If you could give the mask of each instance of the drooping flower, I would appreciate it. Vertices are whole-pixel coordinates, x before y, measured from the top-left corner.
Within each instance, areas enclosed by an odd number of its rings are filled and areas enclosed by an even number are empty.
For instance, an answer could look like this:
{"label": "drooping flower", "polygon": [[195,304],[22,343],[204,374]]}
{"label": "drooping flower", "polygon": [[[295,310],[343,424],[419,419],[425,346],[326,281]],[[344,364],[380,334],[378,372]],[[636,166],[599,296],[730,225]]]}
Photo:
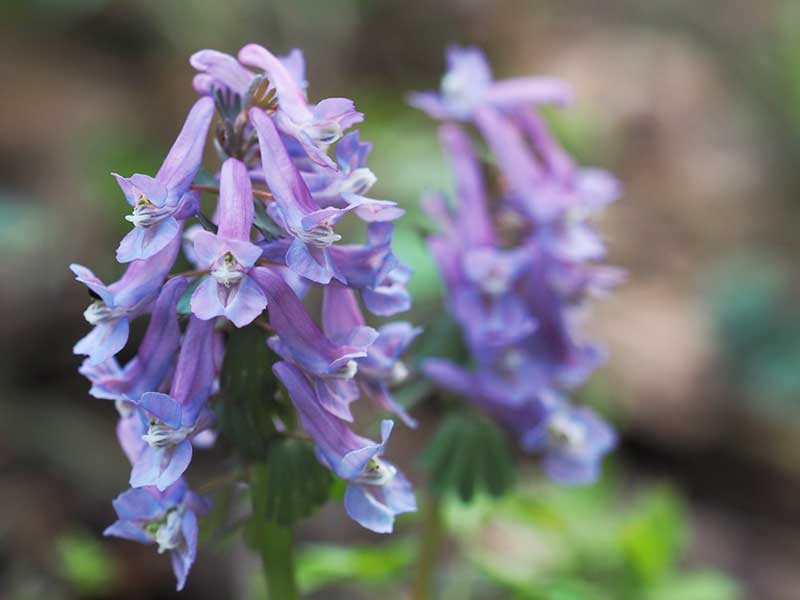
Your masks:
{"label": "drooping flower", "polygon": [[214,102],[209,98],[201,98],[193,106],[180,133],[155,177],[139,174],[127,178],[114,174],[127,200],[133,208],[133,213],[125,218],[135,226],[121,242],[117,250],[117,260],[124,263],[149,258],[161,250],[181,232],[179,222],[195,214],[198,207],[198,197],[189,188],[200,167],[207,134],[214,111]]}
{"label": "drooping flower", "polygon": [[358,370],[357,359],[367,356],[367,350],[379,335],[375,330],[362,324],[351,328],[334,342],[320,330],[290,286],[278,275],[267,269],[262,269],[254,276],[267,295],[270,306],[270,323],[276,334],[269,339],[270,347],[284,359],[298,365],[313,378],[315,392],[325,409],[338,417],[349,421],[353,419],[348,405],[358,398],[358,386],[353,379]]}
{"label": "drooping flower", "polygon": [[296,77],[283,62],[263,47],[255,44],[250,44],[243,47],[238,54],[239,61],[246,65],[264,70],[266,76],[275,89],[279,107],[275,116],[278,127],[285,134],[297,140],[311,160],[324,167],[335,168],[335,164],[326,152],[327,147],[340,139],[348,128],[363,120],[363,114],[355,110],[353,101],[343,98],[330,98],[323,100],[314,106],[309,106],[303,86],[297,81]]}
{"label": "drooping flower", "polygon": [[[250,119],[258,134],[264,177],[275,199],[272,216],[293,238],[285,257],[287,266],[298,274],[320,284],[328,284],[332,278],[347,283],[332,261],[329,248],[342,237],[334,232],[335,224],[348,212],[355,209],[358,215],[369,220],[371,215],[381,211],[394,208],[395,202],[374,200],[348,194],[346,208],[331,207],[321,208],[315,203],[307,186],[285,147],[271,118],[262,109],[254,108],[249,111]],[[400,214],[392,213],[392,219]]]}
{"label": "drooping flower", "polygon": [[191,310],[198,318],[206,320],[224,315],[238,327],[242,327],[253,321],[266,307],[267,301],[261,290],[249,275],[263,251],[249,240],[254,216],[252,189],[246,167],[238,160],[230,158],[222,166],[218,215],[219,227],[216,234],[206,231],[197,232],[194,236],[194,250],[199,267],[210,270],[210,276],[206,277],[194,291],[191,298]]}
{"label": "drooping flower", "polygon": [[88,365],[98,365],[113,356],[123,348],[128,341],[130,320],[146,311],[159,292],[163,282],[173,265],[180,247],[180,236],[175,236],[162,250],[147,259],[134,261],[127,268],[121,279],[107,286],[87,268],[77,264],[69,265],[76,279],[88,287],[91,294],[95,299],[84,312],[84,317],[94,328],[89,334],[77,342],[73,349],[74,353],[88,355]]}
{"label": "drooping flower", "polygon": [[[421,329],[403,321],[395,321],[384,325],[378,329],[376,338],[367,349],[366,356],[355,359],[357,368],[354,380],[367,398],[380,408],[396,415],[408,426],[416,428],[416,421],[391,396],[388,386],[400,383],[408,376],[408,368],[399,360]],[[365,321],[355,296],[351,289],[333,283],[323,289],[322,321],[325,334],[335,341],[346,341],[354,330],[365,326]]]}
{"label": "drooping flower", "polygon": [[149,418],[149,430],[142,438],[147,444],[139,455],[131,472],[130,483],[132,487],[155,486],[160,490],[164,490],[178,479],[188,466],[192,456],[191,438],[208,428],[214,419],[207,403],[215,378],[213,322],[191,317],[186,331],[173,378],[169,394],[153,391],[145,392],[135,403]]}
{"label": "drooping flower", "polygon": [[353,433],[346,424],[322,408],[310,384],[299,368],[286,362],[278,362],[273,367],[274,372],[286,387],[303,423],[304,428],[316,443],[317,453],[321,462],[339,476],[349,482],[345,495],[345,507],[349,516],[364,527],[378,533],[390,533],[393,529],[395,515],[416,511],[416,501],[409,482],[393,464],[382,459],[393,424],[391,420],[383,420],[381,428],[381,443],[376,443]]}
{"label": "drooping flower", "polygon": [[143,392],[158,390],[168,373],[174,365],[174,356],[179,347],[180,333],[177,317],[176,308],[178,301],[187,288],[187,281],[181,277],[174,277],[164,285],[154,305],[150,322],[136,356],[121,369],[114,356],[97,365],[92,365],[89,359],[85,360],[79,371],[93,383],[89,393],[97,398],[119,401],[136,402]]}
{"label": "drooping flower", "polygon": [[157,544],[159,553],[170,552],[172,567],[176,578],[178,591],[183,589],[189,571],[196,557],[198,538],[198,518],[208,511],[210,504],[208,500],[192,492],[181,478],[169,487],[160,491],[153,487],[147,487],[131,489],[119,495],[112,503],[119,519],[104,531],[104,535],[122,538],[145,544]]}

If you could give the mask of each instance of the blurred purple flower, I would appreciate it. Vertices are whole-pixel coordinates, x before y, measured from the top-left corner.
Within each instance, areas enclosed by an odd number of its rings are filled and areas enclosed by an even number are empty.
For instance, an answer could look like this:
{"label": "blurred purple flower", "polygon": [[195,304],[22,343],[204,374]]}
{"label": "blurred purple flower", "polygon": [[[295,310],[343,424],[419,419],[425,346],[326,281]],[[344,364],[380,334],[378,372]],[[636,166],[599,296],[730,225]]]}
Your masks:
{"label": "blurred purple flower", "polygon": [[491,151],[500,186],[495,198],[489,199],[484,171],[462,126],[449,122],[440,126],[440,140],[448,156],[456,181],[457,204],[452,207],[440,195],[427,196],[423,206],[441,230],[429,238],[428,246],[437,263],[446,288],[448,310],[460,326],[475,368],[470,371],[443,359],[428,359],[422,369],[437,385],[463,397],[512,431],[526,450],[541,453],[545,473],[564,483],[586,483],[597,477],[601,458],[613,447],[613,430],[589,410],[570,407],[566,399],[569,390],[585,382],[606,356],[597,345],[580,340],[576,319],[591,295],[603,295],[622,278],[619,270],[591,263],[605,257],[605,247],[589,219],[619,195],[620,187],[615,178],[600,170],[579,168],[552,136],[534,106],[543,103],[565,103],[569,98],[568,86],[549,78],[520,78],[494,82],[484,56],[479,50],[452,48],[448,53],[448,72],[442,82],[442,94],[412,94],[411,103],[437,119],[462,120],[475,127]]}

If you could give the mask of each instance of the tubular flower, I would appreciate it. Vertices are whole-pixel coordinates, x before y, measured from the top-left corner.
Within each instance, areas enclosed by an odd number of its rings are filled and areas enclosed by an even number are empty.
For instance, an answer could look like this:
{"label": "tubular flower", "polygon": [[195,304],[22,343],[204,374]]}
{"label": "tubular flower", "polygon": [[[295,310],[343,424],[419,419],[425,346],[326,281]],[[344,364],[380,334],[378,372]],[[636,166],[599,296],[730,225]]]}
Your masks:
{"label": "tubular flower", "polygon": [[[451,48],[441,93],[413,94],[410,102],[441,121],[440,139],[455,176],[457,201],[452,208],[441,196],[427,196],[423,205],[440,230],[427,240],[445,283],[447,309],[460,326],[475,368],[471,371],[444,359],[429,359],[422,368],[439,387],[458,394],[502,424],[517,436],[523,449],[540,454],[545,472],[558,482],[587,483],[598,477],[600,460],[615,444],[614,431],[589,409],[572,407],[567,400],[570,390],[584,382],[606,357],[603,349],[582,339],[577,330],[577,321],[591,295],[602,295],[623,278],[619,270],[595,263],[606,256],[603,243],[589,219],[619,195],[620,186],[612,176],[597,169],[580,169],[551,135],[535,108],[541,103],[562,104],[570,99],[569,87],[555,79],[533,77],[494,82],[484,55],[475,48]],[[500,186],[489,186],[465,126],[473,126],[490,152]],[[490,198],[488,189],[499,188],[495,197]]]}
{"label": "tubular flower", "polygon": [[114,174],[133,211],[126,219],[134,224],[134,229],[123,239],[117,250],[117,259],[121,262],[146,259],[163,249],[169,242],[180,235],[180,222],[194,215],[198,207],[197,195],[188,189],[199,170],[207,133],[215,106],[210,99],[204,98],[197,101],[191,110],[179,135],[155,177],[139,174],[127,178]]}
{"label": "tubular flower", "polygon": [[[316,446],[320,464],[349,481],[345,509],[357,522],[376,531],[391,531],[394,515],[416,509],[410,483],[383,456],[392,421],[385,421],[380,445],[355,434],[351,404],[364,395],[377,410],[395,414],[410,426],[415,422],[391,397],[389,389],[407,374],[401,356],[419,331],[406,322],[386,323],[377,330],[369,327],[357,304],[357,293],[370,312],[386,317],[411,308],[406,284],[412,272],[392,252],[393,221],[405,212],[394,202],[366,197],[376,178],[366,163],[372,145],[347,129],[364,118],[349,99],[331,98],[309,103],[304,58],[299,49],[278,57],[261,46],[247,45],[235,57],[208,48],[192,55],[193,85],[199,96],[156,175],[115,176],[133,212],[127,218],[134,226],[117,248],[117,261],[126,265],[123,277],[108,286],[82,265],[70,265],[78,280],[88,288],[93,300],[84,315],[94,329],[74,346],[75,354],[87,355],[79,370],[91,383],[90,395],[116,403],[118,443],[131,464],[130,488],[113,502],[119,519],[105,533],[145,543],[156,543],[160,552],[170,552],[179,590],[183,586],[197,551],[197,521],[209,506],[184,483],[195,450],[212,444],[217,434],[239,437],[224,428],[231,411],[252,410],[262,400],[274,428],[258,427],[259,445],[270,452],[276,437],[303,437],[287,429],[304,427]],[[285,382],[300,420],[286,418],[291,407],[271,397],[239,404],[234,399],[239,377],[271,376]],[[140,317],[150,318],[141,343],[124,366],[115,356],[126,346],[133,323]],[[334,229],[341,219],[351,219],[367,229],[366,243],[352,243]],[[208,175],[199,176],[212,119],[212,142],[221,164]],[[325,296],[323,319],[311,314],[302,301],[306,293]],[[211,194],[217,202],[208,216],[201,211],[200,193]],[[181,251],[193,270],[172,273]],[[262,346],[243,353],[237,344],[254,339]],[[238,422],[262,422],[261,415],[235,415]],[[244,327],[257,334],[255,338],[236,331]],[[221,432],[214,431],[217,410]],[[240,449],[244,440],[228,439]]]}
{"label": "tubular flower", "polygon": [[122,538],[146,544],[157,544],[159,553],[169,552],[174,573],[177,580],[177,591],[183,590],[188,573],[196,557],[198,540],[198,518],[209,510],[209,501],[191,491],[183,480],[178,480],[167,489],[160,491],[152,487],[131,489],[119,495],[112,503],[119,519],[105,530],[104,535]]}

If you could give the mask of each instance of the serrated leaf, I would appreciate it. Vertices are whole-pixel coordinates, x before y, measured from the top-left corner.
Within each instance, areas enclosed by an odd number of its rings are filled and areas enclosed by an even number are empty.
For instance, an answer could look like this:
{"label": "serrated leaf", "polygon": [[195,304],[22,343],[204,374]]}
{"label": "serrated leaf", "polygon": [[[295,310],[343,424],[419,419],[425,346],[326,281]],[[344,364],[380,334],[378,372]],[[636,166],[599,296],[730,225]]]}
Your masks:
{"label": "serrated leaf", "polygon": [[285,422],[291,422],[291,407],[276,396],[278,385],[271,369],[275,357],[267,346],[264,332],[254,327],[232,330],[228,336],[225,355],[220,378],[221,389],[220,400],[215,405],[219,432],[235,446],[246,459],[262,460],[266,458],[268,446],[276,434],[275,418],[279,418]]}
{"label": "serrated leaf", "polygon": [[318,461],[312,445],[309,441],[289,438],[278,438],[269,447],[266,460],[265,481],[265,496],[262,517],[282,525],[288,526],[309,515],[316,509],[327,501],[331,490],[332,476]]}
{"label": "serrated leaf", "polygon": [[445,418],[422,458],[424,464],[429,471],[433,491],[441,495],[456,492],[463,502],[469,502],[477,492],[484,492],[492,496],[500,496],[512,486],[515,478],[515,469],[513,459],[503,432],[492,422],[476,414],[451,414]]}
{"label": "serrated leaf", "polygon": [[195,290],[200,284],[204,277],[199,277],[195,279],[188,285],[186,290],[177,303],[177,313],[180,315],[188,315],[192,313],[190,303],[191,297]]}

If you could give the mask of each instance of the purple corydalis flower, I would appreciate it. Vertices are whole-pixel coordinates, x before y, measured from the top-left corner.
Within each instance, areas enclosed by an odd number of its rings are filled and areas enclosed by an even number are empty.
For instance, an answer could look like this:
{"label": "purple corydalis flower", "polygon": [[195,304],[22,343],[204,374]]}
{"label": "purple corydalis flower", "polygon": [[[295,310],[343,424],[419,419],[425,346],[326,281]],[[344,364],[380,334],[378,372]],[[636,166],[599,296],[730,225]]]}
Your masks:
{"label": "purple corydalis flower", "polygon": [[[377,337],[367,350],[367,356],[355,360],[358,366],[354,379],[366,396],[380,408],[396,415],[409,427],[416,427],[416,421],[392,397],[389,391],[389,386],[403,382],[408,374],[408,369],[399,359],[421,330],[407,322],[398,321],[386,324],[379,328]],[[346,341],[354,330],[366,325],[354,293],[351,289],[333,283],[323,289],[322,321],[325,334],[335,341]]]}
{"label": "purple corydalis flower", "polygon": [[95,299],[84,313],[84,317],[94,328],[89,334],[77,342],[73,349],[74,353],[88,355],[88,365],[97,365],[107,360],[121,350],[127,342],[129,333],[129,321],[147,310],[151,302],[157,295],[165,278],[174,264],[180,245],[180,236],[175,236],[161,251],[147,259],[135,261],[129,264],[122,278],[107,286],[87,268],[77,264],[69,265],[77,280],[87,286]]}
{"label": "purple corydalis flower", "polygon": [[469,120],[480,106],[489,106],[504,109],[533,104],[567,104],[571,99],[571,91],[568,86],[558,79],[547,77],[520,77],[497,81],[492,81],[492,73],[484,54],[479,48],[452,46],[447,51],[447,72],[442,80],[440,93],[432,92],[417,92],[409,95],[409,101],[411,105],[424,111],[432,117],[438,119]]}
{"label": "purple corydalis flower", "polygon": [[604,456],[616,446],[616,435],[613,429],[590,409],[571,407],[562,401],[557,400],[546,407],[547,415],[539,427],[527,433],[521,440],[524,449],[542,453],[542,467],[550,478],[560,483],[575,485],[592,483],[599,477],[600,465]]}
{"label": "purple corydalis flower", "polygon": [[352,420],[349,404],[358,398],[358,388],[353,379],[358,369],[357,359],[365,357],[368,349],[379,334],[373,329],[365,326],[355,326],[335,341],[324,334],[306,311],[302,303],[291,288],[279,275],[268,269],[263,269],[253,276],[266,293],[270,307],[270,323],[277,335],[269,339],[270,347],[282,357],[302,367],[313,379],[316,393],[326,410],[343,419]]}
{"label": "purple corydalis flower", "polygon": [[205,231],[197,232],[194,236],[194,251],[200,268],[211,270],[209,274],[194,291],[190,300],[192,312],[199,318],[206,320],[223,315],[238,327],[242,327],[253,321],[266,307],[267,301],[263,293],[250,276],[253,267],[262,254],[262,249],[249,241],[254,214],[252,188],[245,164],[230,157],[222,166],[218,212],[219,228],[216,234]]}
{"label": "purple corydalis flower", "polygon": [[348,286],[359,290],[366,307],[372,313],[381,316],[390,316],[409,310],[411,306],[411,297],[406,287],[412,273],[411,269],[399,261],[392,250],[393,223],[375,222],[367,226],[367,243],[363,245],[345,245],[335,246],[330,249],[331,259],[337,270],[344,276]]}
{"label": "purple corydalis flower", "polygon": [[374,200],[350,194],[345,194],[348,205],[344,208],[327,207],[322,209],[315,203],[307,186],[293,162],[270,117],[262,109],[254,108],[249,111],[250,118],[258,134],[265,180],[275,198],[272,214],[293,239],[286,253],[286,265],[298,274],[318,283],[328,284],[333,278],[345,283],[345,279],[331,259],[330,247],[342,238],[333,229],[336,223],[352,209],[365,221],[378,221],[394,219],[401,214],[394,202]]}
{"label": "purple corydalis flower", "polygon": [[191,438],[208,427],[213,419],[212,415],[206,404],[215,378],[213,322],[191,317],[186,331],[173,378],[169,394],[153,391],[142,394],[136,404],[149,417],[149,429],[142,438],[147,444],[133,466],[130,481],[132,487],[155,485],[159,490],[163,490],[177,480],[187,468],[192,456]]}
{"label": "purple corydalis flower", "polygon": [[179,235],[180,227],[179,222],[195,214],[198,207],[198,196],[188,189],[200,167],[208,129],[214,112],[214,102],[209,98],[201,98],[193,106],[180,133],[155,177],[139,174],[127,178],[114,174],[126,198],[133,208],[133,214],[125,218],[134,224],[134,229],[125,236],[117,250],[117,260],[123,263],[149,258],[161,250],[175,237]]}
{"label": "purple corydalis flower", "polygon": [[335,169],[335,164],[325,152],[327,146],[339,140],[346,129],[363,120],[363,114],[356,111],[351,100],[343,98],[328,98],[313,106],[309,106],[304,89],[285,63],[261,46],[254,44],[243,46],[238,55],[239,61],[246,65],[263,69],[270,82],[275,87],[278,103],[276,121],[281,131],[297,140],[312,161],[324,167]]}
{"label": "purple corydalis flower", "polygon": [[131,489],[121,494],[112,503],[119,519],[104,531],[104,535],[122,538],[145,544],[157,544],[159,553],[170,552],[172,566],[177,582],[177,591],[183,590],[188,573],[196,557],[198,538],[198,517],[208,511],[210,504],[208,500],[191,491],[183,480],[179,480],[167,489],[159,491],[152,487]]}
{"label": "purple corydalis flower", "polygon": [[393,529],[395,516],[402,513],[416,511],[416,502],[410,483],[395,466],[382,458],[393,424],[391,420],[383,420],[381,428],[382,440],[379,444],[355,434],[340,420],[321,407],[312,387],[300,369],[294,365],[284,362],[277,362],[272,369],[286,387],[303,423],[304,427],[316,444],[318,457],[322,463],[343,479],[349,482],[345,495],[345,508],[350,517],[364,527],[378,533],[390,533]]}
{"label": "purple corydalis flower", "polygon": [[484,175],[468,137],[458,124],[446,123],[440,127],[440,140],[450,160],[456,179],[457,202],[453,208],[440,196],[427,197],[424,208],[440,226],[440,231],[427,241],[446,285],[448,310],[460,325],[475,368],[471,372],[445,360],[429,359],[422,369],[437,385],[462,396],[517,434],[524,449],[542,453],[545,471],[556,480],[585,484],[597,476],[601,459],[613,444],[611,429],[586,409],[572,408],[563,397],[567,390],[584,382],[605,357],[599,347],[578,340],[576,321],[589,294],[603,293],[620,278],[618,271],[589,263],[604,256],[605,247],[588,220],[593,213],[616,198],[620,189],[615,179],[602,171],[579,168],[553,137],[533,107],[544,102],[562,103],[568,99],[568,90],[560,81],[544,78],[519,78],[494,83],[483,53],[474,49],[452,49],[448,55],[449,70],[442,83],[442,95],[414,95],[411,102],[436,118],[467,121],[475,127],[490,149],[502,184],[499,197],[488,201]]}
{"label": "purple corydalis flower", "polygon": [[97,365],[92,365],[88,358],[78,371],[92,382],[90,394],[97,398],[119,401],[136,402],[143,392],[158,390],[173,365],[173,358],[178,349],[180,340],[180,330],[177,319],[176,306],[187,287],[187,281],[181,277],[174,277],[164,285],[154,305],[151,318],[143,340],[136,355],[122,369],[113,357]]}
{"label": "purple corydalis flower", "polygon": [[[205,95],[211,95],[218,89],[228,90],[245,99],[256,81],[264,76],[253,72],[246,68],[233,56],[212,49],[204,49],[193,54],[190,58],[190,64],[199,72],[193,79],[193,86],[198,93]],[[299,88],[304,89],[308,86],[305,77],[305,62],[302,52],[298,49],[293,49],[288,55],[277,57]]]}
{"label": "purple corydalis flower", "polygon": [[453,224],[459,235],[464,237],[466,243],[473,246],[490,245],[495,244],[495,235],[488,209],[485,188],[479,162],[468,136],[461,128],[453,124],[445,124],[440,127],[439,134],[440,142],[448,155],[456,182],[457,195],[459,202],[459,210],[456,217],[457,222]]}
{"label": "purple corydalis flower", "polygon": [[366,160],[372,148],[372,144],[367,142],[362,143],[359,138],[359,131],[354,131],[343,137],[335,147],[334,154],[338,168],[335,172],[325,168],[316,168],[311,171],[305,171],[301,173],[315,201],[321,206],[337,205],[343,203],[342,195],[348,193],[363,195],[373,186],[377,179],[373,172],[365,166]]}

